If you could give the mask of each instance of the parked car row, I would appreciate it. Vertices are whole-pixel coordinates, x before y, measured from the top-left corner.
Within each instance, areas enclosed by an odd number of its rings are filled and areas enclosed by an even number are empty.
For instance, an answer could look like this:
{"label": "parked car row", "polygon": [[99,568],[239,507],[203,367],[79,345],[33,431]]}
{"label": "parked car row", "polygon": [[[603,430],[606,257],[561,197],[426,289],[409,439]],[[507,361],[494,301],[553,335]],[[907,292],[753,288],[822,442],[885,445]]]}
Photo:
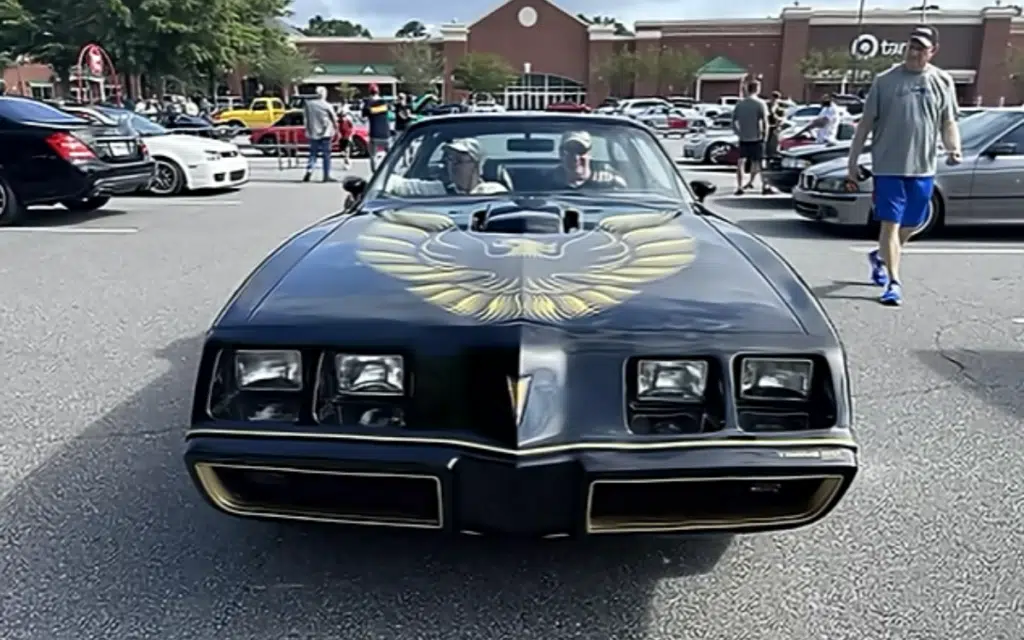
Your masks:
{"label": "parked car row", "polygon": [[[915,235],[925,236],[944,226],[1008,224],[1024,223],[1024,216],[1020,204],[1024,199],[1024,110],[1017,108],[962,109],[959,126],[964,160],[956,166],[940,162],[928,217]],[[795,212],[804,218],[849,227],[872,228],[873,188],[870,153],[864,153],[858,160],[863,176],[852,193],[845,183],[849,149],[848,144],[828,151],[811,147],[782,154],[782,169],[768,171],[768,179],[781,188],[793,180],[790,186]]]}
{"label": "parked car row", "polygon": [[137,193],[171,196],[187,191],[240,187],[251,179],[249,163],[234,144],[205,137],[173,133],[142,115],[124,109],[102,106],[58,108],[43,102],[21,97],[0,97],[0,227],[17,224],[26,218],[30,206],[59,204],[72,211],[90,211],[104,207],[113,196]]}

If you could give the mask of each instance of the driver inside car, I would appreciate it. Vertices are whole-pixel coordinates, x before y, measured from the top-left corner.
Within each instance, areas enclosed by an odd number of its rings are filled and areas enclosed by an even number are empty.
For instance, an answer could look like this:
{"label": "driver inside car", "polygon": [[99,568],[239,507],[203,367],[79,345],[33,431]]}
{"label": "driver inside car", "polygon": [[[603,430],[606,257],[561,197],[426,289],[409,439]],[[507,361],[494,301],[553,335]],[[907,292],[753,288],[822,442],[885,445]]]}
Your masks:
{"label": "driver inside car", "polygon": [[602,189],[622,189],[629,188],[626,180],[614,170],[608,169],[595,169],[592,165],[591,155],[592,147],[592,137],[587,131],[573,131],[563,135],[559,148],[561,161],[561,181],[565,181],[562,188],[577,189],[597,188]]}
{"label": "driver inside car", "polygon": [[483,195],[508,192],[508,187],[498,182],[484,181],[481,174],[484,157],[482,149],[478,141],[472,138],[454,139],[443,146],[443,158],[448,180],[428,180],[393,176],[388,179],[385,191],[391,195],[402,197],[408,196]]}

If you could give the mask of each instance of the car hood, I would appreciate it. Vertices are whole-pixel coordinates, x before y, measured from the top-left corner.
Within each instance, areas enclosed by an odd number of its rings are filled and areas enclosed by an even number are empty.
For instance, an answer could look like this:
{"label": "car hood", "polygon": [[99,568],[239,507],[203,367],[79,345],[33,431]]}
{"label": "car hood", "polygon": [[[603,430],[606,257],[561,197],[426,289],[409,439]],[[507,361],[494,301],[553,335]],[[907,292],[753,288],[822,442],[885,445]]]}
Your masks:
{"label": "car hood", "polygon": [[171,150],[181,153],[195,153],[207,150],[221,152],[238,151],[237,145],[211,138],[182,134],[169,134],[171,135],[156,136],[146,139],[146,144],[153,150],[158,151],[162,149]]}
{"label": "car hood", "polygon": [[[834,175],[846,176],[848,165],[848,158],[845,156],[814,165],[804,171],[805,173],[819,177]],[[871,168],[871,153],[864,153],[859,157],[858,164],[869,169]]]}
{"label": "car hood", "polygon": [[[334,332],[396,323],[419,328],[527,323],[557,326],[567,330],[641,332],[684,331],[727,333],[807,333],[774,284],[729,240],[705,219],[672,206],[648,207],[624,201],[596,206],[552,200],[521,202],[492,200],[382,209],[326,222],[285,244],[240,291],[218,322],[227,327],[329,328]],[[465,232],[466,222],[485,212],[506,229],[525,225],[532,212],[547,212],[545,224],[566,208],[577,212],[587,229],[571,234]]]}

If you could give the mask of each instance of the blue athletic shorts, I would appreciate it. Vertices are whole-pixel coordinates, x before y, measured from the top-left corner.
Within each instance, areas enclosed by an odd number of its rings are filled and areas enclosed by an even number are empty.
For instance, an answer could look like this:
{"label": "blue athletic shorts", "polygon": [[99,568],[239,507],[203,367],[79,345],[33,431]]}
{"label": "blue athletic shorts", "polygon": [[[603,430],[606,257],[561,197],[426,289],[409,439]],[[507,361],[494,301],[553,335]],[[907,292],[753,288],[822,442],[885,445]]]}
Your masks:
{"label": "blue athletic shorts", "polygon": [[934,177],[877,176],[873,178],[874,188],[873,197],[875,220],[895,223],[903,227],[915,228],[924,223],[927,217],[934,186]]}

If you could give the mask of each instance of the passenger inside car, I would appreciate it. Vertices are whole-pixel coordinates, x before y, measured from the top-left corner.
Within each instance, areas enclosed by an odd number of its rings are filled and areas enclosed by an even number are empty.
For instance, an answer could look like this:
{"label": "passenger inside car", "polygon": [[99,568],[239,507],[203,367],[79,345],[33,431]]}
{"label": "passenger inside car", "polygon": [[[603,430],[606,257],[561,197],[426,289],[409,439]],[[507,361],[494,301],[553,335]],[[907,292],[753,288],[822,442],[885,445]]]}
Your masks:
{"label": "passenger inside car", "polygon": [[497,181],[488,181],[482,177],[481,170],[484,157],[483,151],[478,141],[471,138],[455,139],[441,146],[445,171],[444,179],[422,179],[393,175],[388,180],[386,190],[395,196],[456,195],[460,194],[481,195],[503,193],[509,190],[507,186]]}

